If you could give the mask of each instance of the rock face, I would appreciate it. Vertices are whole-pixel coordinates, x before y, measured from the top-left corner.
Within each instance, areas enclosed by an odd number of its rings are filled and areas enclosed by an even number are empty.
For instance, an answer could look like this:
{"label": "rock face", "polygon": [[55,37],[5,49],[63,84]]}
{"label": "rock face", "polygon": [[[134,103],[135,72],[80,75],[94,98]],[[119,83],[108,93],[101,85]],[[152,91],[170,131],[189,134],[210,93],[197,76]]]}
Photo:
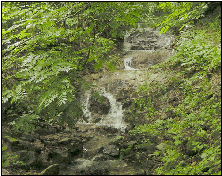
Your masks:
{"label": "rock face", "polygon": [[170,49],[174,40],[173,36],[169,34],[163,34],[159,35],[159,31],[155,30],[154,30],[151,28],[138,28],[138,29],[134,31],[130,31],[124,38],[124,49],[128,51],[131,50],[149,50],[166,49]]}

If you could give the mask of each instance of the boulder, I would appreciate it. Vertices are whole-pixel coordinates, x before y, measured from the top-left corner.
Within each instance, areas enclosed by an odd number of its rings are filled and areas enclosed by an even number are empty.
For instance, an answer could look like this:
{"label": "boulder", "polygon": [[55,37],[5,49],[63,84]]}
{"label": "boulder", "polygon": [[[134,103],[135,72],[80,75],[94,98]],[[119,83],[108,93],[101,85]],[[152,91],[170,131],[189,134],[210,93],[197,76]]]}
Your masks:
{"label": "boulder", "polygon": [[50,152],[48,154],[48,159],[50,162],[51,163],[65,163],[69,162],[71,158],[70,158],[68,149],[64,148],[57,148],[55,149],[54,149]]}
{"label": "boulder", "polygon": [[153,153],[156,149],[156,147],[157,146],[148,144],[144,143],[146,144],[141,144],[137,146],[137,150],[140,151],[146,151],[148,153]]}
{"label": "boulder", "polygon": [[24,162],[25,165],[27,166],[34,165],[36,161],[36,153],[33,151],[22,150],[17,152],[18,156],[18,160]]}
{"label": "boulder", "polygon": [[118,157],[120,153],[119,148],[115,145],[108,145],[103,148],[103,153],[114,157]]}
{"label": "boulder", "polygon": [[104,96],[99,95],[95,94],[97,95],[95,96],[92,95],[89,100],[90,103],[88,104],[90,104],[89,109],[91,112],[97,113],[101,115],[106,114],[108,114],[110,110],[111,106],[109,100],[109,99]]}

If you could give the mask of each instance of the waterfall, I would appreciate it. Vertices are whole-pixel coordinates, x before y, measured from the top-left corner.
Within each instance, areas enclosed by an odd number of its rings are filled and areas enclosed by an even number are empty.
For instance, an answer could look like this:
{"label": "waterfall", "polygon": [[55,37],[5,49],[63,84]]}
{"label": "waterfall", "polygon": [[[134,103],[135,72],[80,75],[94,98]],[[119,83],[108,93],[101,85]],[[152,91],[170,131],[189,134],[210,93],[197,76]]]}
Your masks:
{"label": "waterfall", "polygon": [[89,108],[89,100],[91,96],[91,91],[89,90],[88,89],[82,97],[81,100],[83,106],[82,110],[83,110],[84,117],[88,120],[88,123],[84,121],[81,123],[85,124],[89,124],[92,119],[91,118],[91,113],[88,108]]}
{"label": "waterfall", "polygon": [[138,70],[134,68],[132,66],[132,59],[134,58],[130,57],[127,57],[129,58],[125,58],[124,61],[125,70]]}
{"label": "waterfall", "polygon": [[84,117],[89,121],[87,122],[78,122],[78,124],[89,124],[87,125],[93,124],[97,126],[107,126],[112,127],[123,130],[126,128],[126,124],[123,119],[123,111],[121,103],[116,101],[115,97],[110,93],[106,91],[104,87],[101,87],[97,90],[100,95],[105,97],[109,100],[110,106],[110,110],[108,114],[105,114],[101,115],[101,121],[97,122],[98,123],[93,123],[93,112],[92,114],[89,110],[90,103],[89,100],[91,96],[91,92],[90,90],[86,91],[84,95],[82,96],[81,101],[83,105],[83,113]]}

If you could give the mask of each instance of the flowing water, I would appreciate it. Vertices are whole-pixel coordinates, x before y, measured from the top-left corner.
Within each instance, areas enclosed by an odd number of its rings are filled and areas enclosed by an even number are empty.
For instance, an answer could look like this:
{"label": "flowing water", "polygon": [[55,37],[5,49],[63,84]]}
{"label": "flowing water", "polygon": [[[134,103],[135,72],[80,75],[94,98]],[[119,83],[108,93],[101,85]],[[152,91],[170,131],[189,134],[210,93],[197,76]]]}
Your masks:
{"label": "flowing water", "polygon": [[[95,169],[100,172],[98,174],[106,174],[106,170],[109,170],[111,175],[125,174],[128,175],[137,173],[138,169],[128,165],[125,161],[118,158],[114,159],[103,159],[107,156],[103,149],[109,145],[108,149],[112,148],[113,152],[117,152],[112,143],[117,141],[120,135],[124,133],[126,128],[128,125],[124,120],[124,112],[122,103],[117,100],[119,90],[127,90],[132,87],[135,90],[143,83],[147,80],[147,72],[152,59],[151,55],[155,48],[166,48],[172,39],[166,36],[159,37],[157,31],[153,31],[149,27],[143,36],[138,36],[141,34],[137,34],[133,38],[129,33],[124,41],[125,51],[129,51],[129,54],[125,56],[123,60],[124,68],[113,73],[108,73],[107,75],[91,74],[87,79],[92,81],[95,86],[96,87],[86,91],[81,98],[81,102],[83,106],[82,110],[86,121],[79,121],[77,124],[80,129],[80,132],[90,136],[91,139],[83,144],[83,156],[73,161],[73,164],[69,165],[64,173],[73,174],[81,173],[81,169],[87,171]],[[94,111],[90,111],[91,104],[90,99],[92,96],[93,92],[98,92],[100,96],[107,97],[110,107],[108,114],[100,114]],[[107,132],[101,131],[105,127],[117,129],[117,132],[112,130]],[[139,60],[142,56],[137,53],[138,51],[144,55],[145,55],[145,59]],[[143,65],[142,69],[138,65],[139,61]],[[105,171],[101,173],[99,170]],[[94,172],[90,174],[95,174]],[[145,52],[150,51],[152,52]]]}
{"label": "flowing water", "polygon": [[[97,175],[134,175],[140,173],[140,169],[145,170],[135,165],[135,160],[140,161],[140,155],[136,155],[135,150],[130,150],[126,158],[121,152],[130,145],[135,144],[135,139],[128,139],[129,135],[128,131],[131,129],[135,121],[130,121],[130,114],[132,110],[133,99],[137,97],[137,88],[143,83],[157,78],[158,74],[149,75],[148,81],[147,75],[151,66],[163,60],[167,59],[171,41],[171,36],[164,35],[158,36],[158,32],[148,27],[143,34],[142,30],[131,32],[124,37],[124,49],[127,53],[122,60],[121,68],[113,72],[101,72],[84,76],[83,78],[94,85],[92,88],[84,92],[81,97],[82,109],[85,121],[79,121],[73,129],[69,129],[59,132],[58,128],[53,128],[53,132],[46,135],[42,135],[40,139],[36,140],[34,144],[40,146],[42,151],[38,158],[45,164],[60,164],[60,175],[82,175],[86,174]],[[97,93],[106,100],[103,102],[98,102],[93,93]],[[160,48],[163,54],[159,54]],[[127,124],[124,119],[128,120]]]}
{"label": "flowing water", "polygon": [[101,96],[102,96],[106,97],[109,101],[110,105],[110,109],[108,114],[104,114],[100,115],[101,120],[99,122],[95,123],[93,123],[93,116],[98,116],[96,115],[98,114],[94,115],[91,111],[90,113],[89,108],[90,102],[89,102],[91,95],[91,90],[86,91],[82,98],[83,109],[83,113],[88,122],[82,122],[82,123],[87,125],[91,124],[95,124],[95,126],[104,126],[112,127],[123,130],[126,128],[126,124],[123,120],[123,112],[121,103],[116,101],[116,98],[110,93],[106,91],[104,87],[99,87],[97,90]]}
{"label": "flowing water", "polygon": [[[98,116],[89,111],[90,102],[90,100],[89,102],[92,92],[92,90],[87,90],[82,96],[81,100],[83,107],[83,114],[84,116],[87,120],[87,122],[85,121],[78,122],[78,124],[91,125],[100,126],[104,126],[113,127],[121,130],[124,131],[124,130],[127,126],[123,119],[123,112],[122,105],[121,103],[116,101],[116,99],[112,93],[106,91],[105,87],[98,87],[96,90],[100,95],[106,97],[109,101],[111,107],[109,112],[106,116],[105,114],[101,115],[100,116],[101,120],[99,122],[95,123],[93,122],[94,120],[94,116]],[[124,70],[139,70],[132,67],[132,61],[133,57],[127,57],[123,60],[124,64]],[[99,79],[102,81],[104,78]],[[117,72],[117,76],[119,75]]]}
{"label": "flowing water", "polygon": [[[93,122],[94,120],[94,116],[98,116],[89,111],[90,102],[90,100],[89,102],[92,92],[92,90],[87,90],[83,96],[82,96],[81,100],[83,107],[83,114],[86,119],[87,119],[87,123],[86,121],[79,122],[78,124],[92,125],[93,124],[96,126],[104,126],[113,127],[121,130],[124,131],[124,130],[127,126],[123,119],[123,111],[121,102],[117,102],[115,97],[111,93],[106,91],[105,87],[98,87],[96,90],[100,95],[106,97],[109,101],[111,107],[109,112],[106,116],[105,114],[101,115],[100,116],[101,120],[99,122],[95,123]],[[128,57],[124,59],[124,70],[139,70],[132,67],[132,57]],[[101,81],[103,79],[102,77]]]}
{"label": "flowing water", "polygon": [[128,57],[124,59],[124,64],[125,70],[138,70],[134,68],[132,66],[132,59],[134,58],[130,57]]}

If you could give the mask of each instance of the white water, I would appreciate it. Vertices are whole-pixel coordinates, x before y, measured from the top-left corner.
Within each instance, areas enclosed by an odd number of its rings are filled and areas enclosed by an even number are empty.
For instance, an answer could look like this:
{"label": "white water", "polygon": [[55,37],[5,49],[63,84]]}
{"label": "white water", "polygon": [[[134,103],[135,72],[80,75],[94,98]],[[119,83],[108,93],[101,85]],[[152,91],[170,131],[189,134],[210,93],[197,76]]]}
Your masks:
{"label": "white water", "polygon": [[105,114],[99,116],[102,118],[99,122],[95,123],[92,123],[94,114],[89,111],[89,105],[90,107],[89,100],[91,96],[91,92],[90,90],[86,91],[81,100],[84,107],[83,110],[84,117],[87,118],[88,122],[79,122],[78,125],[79,123],[86,124],[93,124],[97,126],[108,126],[116,128],[123,130],[126,128],[126,124],[123,119],[123,112],[121,103],[116,101],[115,97],[110,93],[106,91],[104,87],[100,87],[97,91],[98,91],[100,95],[105,97],[109,100],[110,104],[110,108],[111,107],[109,112],[106,116]]}
{"label": "white water", "polygon": [[[105,114],[101,115],[100,115],[90,112],[89,108],[90,104],[89,99],[90,101],[91,93],[93,91],[90,90],[86,91],[84,95],[83,94],[81,100],[83,107],[83,114],[85,118],[86,118],[88,122],[83,121],[81,122],[76,123],[79,124],[92,125],[99,126],[107,126],[117,128],[123,130],[126,128],[127,124],[124,122],[123,117],[123,112],[122,105],[119,101],[118,103],[115,98],[111,93],[107,92],[106,91],[104,87],[101,87],[96,89],[100,95],[105,97],[109,100],[110,106],[111,107],[109,112],[106,116]],[[129,58],[125,58],[124,61],[125,70],[139,70],[132,67],[132,61],[133,57],[127,57]],[[94,118],[101,118],[100,122],[94,123],[93,124]]]}
{"label": "white water", "polygon": [[138,70],[134,68],[132,66],[132,59],[134,58],[130,57],[129,58],[125,58],[124,61],[125,70]]}

